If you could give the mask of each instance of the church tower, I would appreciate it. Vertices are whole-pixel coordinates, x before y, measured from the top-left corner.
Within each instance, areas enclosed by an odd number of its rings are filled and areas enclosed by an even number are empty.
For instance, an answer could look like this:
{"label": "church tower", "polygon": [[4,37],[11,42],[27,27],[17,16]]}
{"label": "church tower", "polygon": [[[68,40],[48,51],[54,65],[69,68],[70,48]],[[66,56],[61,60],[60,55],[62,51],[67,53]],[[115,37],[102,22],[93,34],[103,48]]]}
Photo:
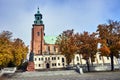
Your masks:
{"label": "church tower", "polygon": [[36,14],[34,15],[35,19],[34,24],[31,26],[33,26],[32,31],[32,35],[31,46],[31,50],[35,55],[38,54],[42,54],[42,51],[44,43],[44,25],[42,19],[42,15],[39,10],[39,7],[38,10]]}

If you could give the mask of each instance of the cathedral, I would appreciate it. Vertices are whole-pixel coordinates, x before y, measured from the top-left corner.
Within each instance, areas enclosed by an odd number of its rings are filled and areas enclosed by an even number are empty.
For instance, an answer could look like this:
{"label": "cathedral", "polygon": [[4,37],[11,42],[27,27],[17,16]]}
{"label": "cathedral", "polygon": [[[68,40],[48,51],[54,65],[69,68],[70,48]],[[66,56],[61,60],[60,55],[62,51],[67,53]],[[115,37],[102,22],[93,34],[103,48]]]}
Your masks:
{"label": "cathedral", "polygon": [[[31,50],[34,54],[34,58],[33,61],[34,65],[34,69],[40,69],[55,68],[65,68],[67,64],[66,63],[66,59],[64,55],[59,54],[58,48],[57,44],[56,46],[55,44],[57,37],[58,36],[46,36],[44,32],[45,28],[45,25],[43,24],[42,17],[43,17],[39,10],[39,7],[38,10],[36,14],[34,16],[35,18],[34,22],[31,33]],[[97,53],[95,61],[93,64],[110,64],[110,57],[102,57]],[[86,62],[83,58],[82,60],[82,55],[76,54],[75,57],[70,64],[71,65],[78,65],[76,64],[82,65],[86,65]],[[117,59],[115,59],[114,62],[116,64],[118,64]]]}

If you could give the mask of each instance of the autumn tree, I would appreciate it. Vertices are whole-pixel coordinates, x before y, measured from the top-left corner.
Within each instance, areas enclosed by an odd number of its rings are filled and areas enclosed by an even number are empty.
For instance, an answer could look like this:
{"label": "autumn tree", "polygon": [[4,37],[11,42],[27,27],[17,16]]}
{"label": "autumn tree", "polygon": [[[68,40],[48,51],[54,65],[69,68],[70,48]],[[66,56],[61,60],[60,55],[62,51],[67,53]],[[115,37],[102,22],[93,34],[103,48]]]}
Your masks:
{"label": "autumn tree", "polygon": [[111,69],[113,72],[114,68],[114,57],[118,58],[119,57],[120,43],[120,22],[116,21],[109,20],[108,24],[104,24],[98,25],[98,27],[97,31],[99,34],[99,39],[101,42],[102,40],[101,45],[100,51],[102,56],[106,56],[111,58]]}
{"label": "autumn tree", "polygon": [[0,67],[8,66],[7,65],[8,63],[13,60],[13,57],[11,52],[12,48],[11,41],[10,42],[12,35],[12,33],[8,31],[2,31],[4,32],[0,33]]}
{"label": "autumn tree", "polygon": [[94,33],[90,34],[88,32],[84,32],[80,34],[77,33],[75,36],[77,40],[76,43],[77,43],[77,47],[78,51],[76,51],[80,54],[82,54],[84,60],[85,58],[87,66],[88,67],[88,71],[90,71],[89,65],[89,61],[90,59],[92,63],[93,62],[95,61],[95,56],[97,52],[97,47],[98,41],[96,35],[98,34]]}
{"label": "autumn tree", "polygon": [[23,59],[25,59],[28,51],[28,47],[26,46],[25,45],[22,40],[18,38],[13,40],[12,37],[12,33],[8,31],[2,31],[4,32],[0,33],[0,67],[15,66],[19,66],[22,62]]}
{"label": "autumn tree", "polygon": [[28,47],[26,47],[24,43],[21,39],[17,38],[16,40],[15,38],[12,44],[13,46],[12,52],[14,61],[13,59],[13,62],[15,66],[19,66],[23,61],[25,59],[28,52]]}
{"label": "autumn tree", "polygon": [[69,65],[70,63],[74,58],[74,53],[75,53],[77,48],[75,43],[74,32],[73,30],[66,30],[68,31],[63,31],[63,33],[58,36],[57,39],[56,44],[58,45],[60,53],[64,55],[65,55],[67,64]]}

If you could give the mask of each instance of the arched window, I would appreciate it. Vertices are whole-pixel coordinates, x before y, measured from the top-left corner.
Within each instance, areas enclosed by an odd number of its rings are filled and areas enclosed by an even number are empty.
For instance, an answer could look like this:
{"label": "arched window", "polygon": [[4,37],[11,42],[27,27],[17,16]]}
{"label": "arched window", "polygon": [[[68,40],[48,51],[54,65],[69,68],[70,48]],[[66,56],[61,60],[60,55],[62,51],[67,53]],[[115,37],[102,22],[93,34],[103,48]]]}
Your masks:
{"label": "arched window", "polygon": [[77,61],[79,61],[79,57],[77,55]]}
{"label": "arched window", "polygon": [[37,36],[40,36],[40,32],[37,32]]}
{"label": "arched window", "polygon": [[50,46],[48,46],[48,50],[50,53]]}
{"label": "arched window", "polygon": [[64,58],[62,58],[62,62],[64,62]]}
{"label": "arched window", "polygon": [[39,17],[37,17],[37,20],[39,20]]}

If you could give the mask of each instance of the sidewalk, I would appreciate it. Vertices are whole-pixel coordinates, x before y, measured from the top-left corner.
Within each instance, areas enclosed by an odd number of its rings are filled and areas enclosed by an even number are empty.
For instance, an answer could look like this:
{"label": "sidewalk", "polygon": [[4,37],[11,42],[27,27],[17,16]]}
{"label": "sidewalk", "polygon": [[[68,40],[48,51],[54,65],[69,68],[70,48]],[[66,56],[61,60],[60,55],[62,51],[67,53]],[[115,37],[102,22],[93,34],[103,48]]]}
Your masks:
{"label": "sidewalk", "polygon": [[47,76],[49,75],[46,75],[42,76],[41,73],[43,72],[31,72],[27,73],[29,72],[21,73],[17,73],[17,76],[16,73],[13,77],[9,77],[9,78],[5,80],[120,80],[120,71],[116,71],[118,72],[95,72],[85,73],[81,75],[79,74],[71,74],[73,73],[69,74],[63,73],[65,75],[55,75],[55,74],[51,72],[51,75]]}

